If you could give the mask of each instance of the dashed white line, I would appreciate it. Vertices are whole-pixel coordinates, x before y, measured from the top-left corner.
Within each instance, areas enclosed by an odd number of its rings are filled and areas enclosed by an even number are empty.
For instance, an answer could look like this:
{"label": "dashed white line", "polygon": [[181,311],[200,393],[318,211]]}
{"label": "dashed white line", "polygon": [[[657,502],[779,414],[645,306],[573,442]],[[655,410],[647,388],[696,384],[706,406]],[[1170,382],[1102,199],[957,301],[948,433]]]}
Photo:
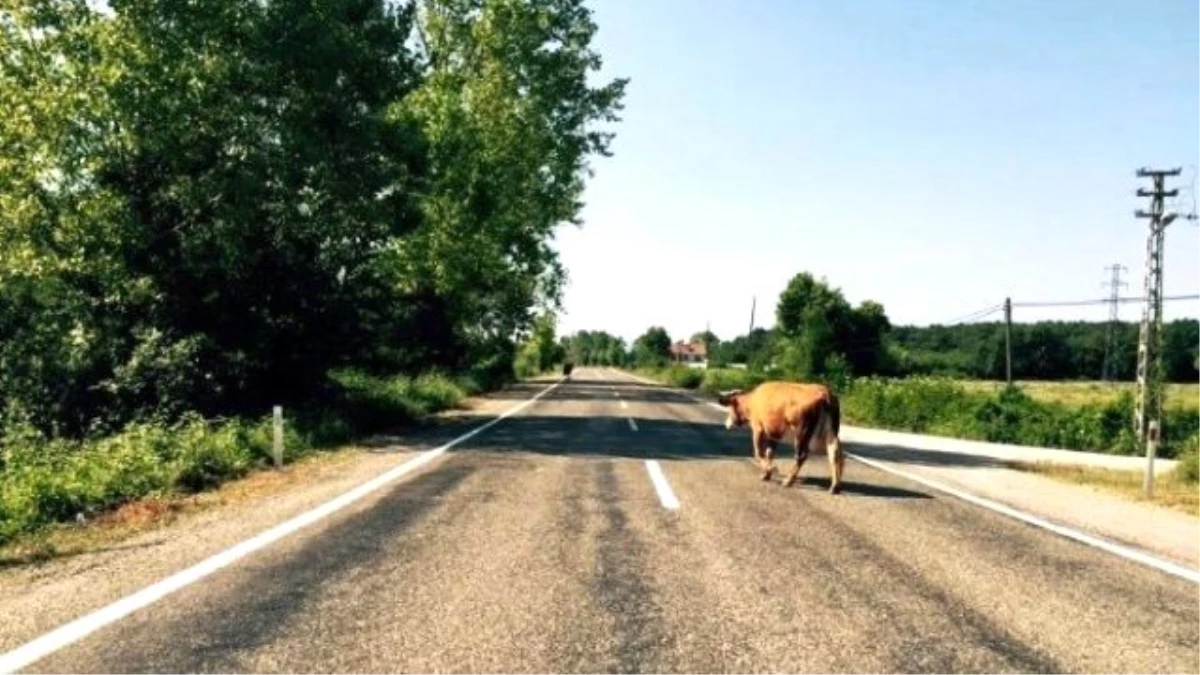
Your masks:
{"label": "dashed white line", "polygon": [[660,500],[664,508],[673,510],[677,510],[680,506],[678,499],[674,493],[658,461],[656,460],[646,460],[646,465],[652,482]]}
{"label": "dashed white line", "polygon": [[625,400],[621,400],[620,403],[622,408],[624,409],[628,409],[628,404]]}
{"label": "dashed white line", "polygon": [[627,421],[632,431],[638,431],[638,427],[636,423],[633,418],[627,418]]}
{"label": "dashed white line", "polygon": [[566,378],[560,378],[557,382],[492,420],[441,446],[417,455],[371,480],[323,504],[275,526],[255,536],[119,600],[61,626],[0,656],[0,673],[14,672],[180,589],[198,581],[250,554],[346,507],[396,479],[430,462],[454,446],[476,435],[530,405],[560,385]]}

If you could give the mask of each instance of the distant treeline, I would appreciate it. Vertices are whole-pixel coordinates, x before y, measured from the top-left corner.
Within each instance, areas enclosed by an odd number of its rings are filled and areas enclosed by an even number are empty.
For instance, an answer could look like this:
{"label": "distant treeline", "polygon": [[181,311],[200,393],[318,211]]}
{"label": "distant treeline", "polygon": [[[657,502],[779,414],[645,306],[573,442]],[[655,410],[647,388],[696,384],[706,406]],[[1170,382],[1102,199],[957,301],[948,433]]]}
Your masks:
{"label": "distant treeline", "polygon": [[[1004,324],[996,322],[923,327],[890,325],[882,306],[870,300],[852,308],[836,289],[801,272],[781,295],[776,315],[778,328],[756,330],[728,339],[706,332],[671,337],[662,327],[651,327],[631,345],[605,331],[582,331],[561,341],[566,353],[578,363],[652,366],[669,360],[668,346],[677,339],[707,343],[710,367],[744,363],[749,370],[759,372],[778,370],[797,377],[892,376],[933,375],[974,379],[1004,380],[1006,367]],[[1020,380],[1099,380],[1104,378],[1109,329],[1108,322],[1080,322],[1047,321],[1012,325],[1012,376]],[[1200,321],[1185,318],[1164,324],[1163,361],[1166,378],[1173,382],[1196,382],[1200,375],[1197,369]],[[1118,382],[1135,380],[1139,325],[1127,322],[1116,325],[1107,377]]]}

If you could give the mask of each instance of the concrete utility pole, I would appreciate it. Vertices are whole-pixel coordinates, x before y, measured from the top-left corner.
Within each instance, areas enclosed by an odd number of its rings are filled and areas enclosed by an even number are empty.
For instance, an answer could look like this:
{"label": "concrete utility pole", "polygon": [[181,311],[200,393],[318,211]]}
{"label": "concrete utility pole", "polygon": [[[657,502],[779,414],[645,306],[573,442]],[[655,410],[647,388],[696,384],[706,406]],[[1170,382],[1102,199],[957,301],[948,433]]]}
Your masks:
{"label": "concrete utility pole", "polygon": [[1119,322],[1119,288],[1129,286],[1120,279],[1122,271],[1129,271],[1123,265],[1113,264],[1104,269],[1112,272],[1111,280],[1102,284],[1110,288],[1110,308],[1105,347],[1105,353],[1102,370],[1102,380],[1107,381],[1113,377],[1117,349],[1116,345]]}
{"label": "concrete utility pole", "polygon": [[1147,462],[1144,489],[1146,496],[1152,495],[1154,456],[1162,429],[1161,420],[1163,380],[1161,353],[1162,311],[1162,277],[1164,234],[1165,228],[1177,217],[1177,213],[1164,213],[1164,198],[1178,195],[1178,189],[1165,190],[1163,179],[1180,175],[1181,168],[1162,170],[1143,168],[1136,171],[1139,178],[1151,178],[1153,189],[1138,188],[1137,196],[1151,198],[1150,211],[1136,210],[1135,217],[1150,219],[1150,226],[1147,241],[1144,303],[1139,338],[1137,369],[1137,398],[1134,416],[1135,434],[1146,454]]}
{"label": "concrete utility pole", "polygon": [[752,307],[750,315],[750,323],[748,335],[753,332],[756,304],[756,296],[752,296]]}
{"label": "concrete utility pole", "polygon": [[1012,318],[1012,307],[1011,298],[1006,297],[1004,304],[1005,328],[1006,375],[1006,384],[1012,386],[1012,359],[1011,340]]}

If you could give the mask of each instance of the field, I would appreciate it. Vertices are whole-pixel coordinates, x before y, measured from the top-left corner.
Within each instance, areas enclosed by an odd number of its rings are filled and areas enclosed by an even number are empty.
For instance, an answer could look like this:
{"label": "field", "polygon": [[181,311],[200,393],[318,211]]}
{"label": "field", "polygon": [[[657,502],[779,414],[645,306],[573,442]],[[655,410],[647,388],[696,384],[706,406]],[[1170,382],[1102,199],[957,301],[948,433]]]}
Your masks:
{"label": "field", "polygon": [[[1036,401],[1074,406],[1089,404],[1104,405],[1116,402],[1123,391],[1136,395],[1136,384],[1131,382],[1074,381],[1070,382],[1018,381],[1016,385]],[[1164,395],[1164,407],[1169,410],[1187,410],[1200,412],[1200,384],[1190,383],[1167,385]],[[999,392],[1004,386],[1003,382],[957,380],[967,391],[993,394]]]}

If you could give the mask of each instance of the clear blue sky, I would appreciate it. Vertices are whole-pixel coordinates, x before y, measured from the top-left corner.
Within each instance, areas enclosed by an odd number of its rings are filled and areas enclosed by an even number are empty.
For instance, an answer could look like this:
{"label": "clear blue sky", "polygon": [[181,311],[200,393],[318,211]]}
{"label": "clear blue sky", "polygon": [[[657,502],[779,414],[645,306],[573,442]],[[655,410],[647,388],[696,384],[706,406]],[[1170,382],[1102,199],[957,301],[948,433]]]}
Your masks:
{"label": "clear blue sky", "polygon": [[[1146,225],[1132,216],[1146,201],[1136,197],[1138,166],[1182,166],[1185,173],[1174,182],[1189,191],[1200,159],[1200,56],[1197,1],[743,0],[739,2],[672,0],[593,0],[604,77],[631,77],[612,158],[597,158],[585,197],[584,226],[560,229],[555,242],[571,275],[559,332],[601,328],[631,340],[651,325],[662,325],[677,339],[710,326],[723,339],[747,331],[752,295],[758,298],[756,325],[773,326],[775,302],[790,276],[805,269],[839,287],[850,301],[879,300],[897,325],[943,322],[1002,301],[1102,298],[1106,264],[1128,267],[1128,295],[1142,294]],[[1200,290],[1199,228],[1179,220],[1166,232],[1165,293],[1184,294]],[[1017,310],[1015,320],[1062,318],[1105,319],[1106,306],[1071,310]],[[1197,316],[1200,302],[1167,302],[1166,317]],[[1122,319],[1140,318],[1139,304],[1122,305]]]}

